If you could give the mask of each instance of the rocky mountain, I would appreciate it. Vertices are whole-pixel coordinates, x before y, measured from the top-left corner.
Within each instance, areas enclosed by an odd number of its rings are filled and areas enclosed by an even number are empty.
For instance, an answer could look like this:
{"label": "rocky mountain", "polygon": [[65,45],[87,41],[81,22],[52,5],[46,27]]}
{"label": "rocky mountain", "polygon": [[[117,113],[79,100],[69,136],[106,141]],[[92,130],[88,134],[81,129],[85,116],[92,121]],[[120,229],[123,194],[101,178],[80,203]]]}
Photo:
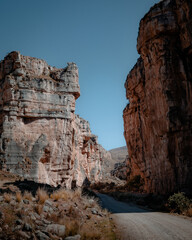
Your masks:
{"label": "rocky mountain", "polygon": [[80,95],[80,89],[78,81],[78,69],[75,63],[68,63],[68,66],[62,69],[58,69],[50,66],[43,60],[35,58],[23,56],[18,52],[10,52],[0,64],[0,169],[6,170],[24,177],[35,181],[49,184],[54,186],[61,185],[70,188],[75,185],[81,186],[86,178],[92,181],[97,181],[102,179],[102,175],[101,166],[103,157],[110,154],[99,145],[96,136],[92,134],[88,122],[75,114],[75,101]]}
{"label": "rocky mountain", "polygon": [[110,215],[106,209],[102,209],[98,202],[94,197],[93,192],[91,197],[87,194],[92,192],[83,191],[79,188],[72,190],[52,186],[27,180],[22,181],[22,178],[11,173],[0,171],[0,240],[25,240],[29,239],[38,240],[80,240],[87,239],[109,240],[116,239],[115,228],[110,216]]}
{"label": "rocky mountain", "polygon": [[125,160],[127,155],[128,155],[127,147],[125,146],[117,148],[115,148],[108,151],[111,153],[112,163],[114,164],[118,162],[120,162],[120,163],[124,161]]}
{"label": "rocky mountain", "polygon": [[124,110],[124,133],[129,153],[129,162],[127,166],[129,171],[130,178],[136,175],[140,175],[144,180],[144,191],[165,194],[180,190],[188,191],[192,191],[192,177],[191,173],[192,169],[192,0],[164,0],[153,6],[140,22],[139,33],[137,43],[137,49],[140,57],[135,65],[128,75],[125,85],[127,98],[129,103]]}
{"label": "rocky mountain", "polygon": [[122,180],[126,180],[127,178],[127,165],[128,153],[127,148],[125,145],[124,147],[116,148],[109,151],[111,154],[111,158],[112,158],[110,171],[111,175],[112,176],[116,177]]}
{"label": "rocky mountain", "polygon": [[111,176],[116,176],[113,174],[111,175],[111,171],[112,171],[116,168],[116,164],[120,164],[124,162],[126,158],[127,154],[127,147],[125,146],[123,147],[115,148],[108,151],[107,154],[104,155],[102,163],[102,174],[106,181],[108,180],[110,181],[111,179],[112,181]]}

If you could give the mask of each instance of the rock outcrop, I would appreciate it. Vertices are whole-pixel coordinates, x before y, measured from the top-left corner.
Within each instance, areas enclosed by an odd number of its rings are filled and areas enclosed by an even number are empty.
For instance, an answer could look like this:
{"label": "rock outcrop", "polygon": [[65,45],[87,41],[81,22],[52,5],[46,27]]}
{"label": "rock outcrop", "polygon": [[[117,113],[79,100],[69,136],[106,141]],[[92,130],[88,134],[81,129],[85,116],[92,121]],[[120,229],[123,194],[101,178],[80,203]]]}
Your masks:
{"label": "rock outcrop", "polygon": [[91,181],[96,181],[102,178],[101,166],[102,164],[102,158],[107,152],[98,144],[96,136],[91,133],[89,123],[75,114],[75,101],[80,95],[80,90],[78,80],[78,69],[75,63],[68,63],[67,67],[63,69],[59,69],[50,66],[43,60],[23,56],[18,52],[10,52],[0,64],[0,157],[0,168],[33,180],[44,183],[50,184],[55,186],[60,184],[69,188],[76,185],[81,186],[86,177]]}
{"label": "rock outcrop", "polygon": [[126,140],[130,158],[128,166],[128,174],[132,177],[136,175],[141,175],[145,182],[144,187],[145,191],[164,194],[180,190],[192,190],[192,104],[192,4],[191,0],[164,0],[155,5],[150,10],[141,21],[140,24],[137,47],[140,57],[134,67],[128,75],[125,85],[127,98],[130,102],[124,110],[124,133]]}
{"label": "rock outcrop", "polygon": [[127,160],[125,160],[122,162],[118,162],[114,164],[114,168],[115,169],[111,170],[111,175],[118,178],[122,180],[127,180],[127,171],[128,173],[127,169],[128,161],[128,155],[126,159]]}

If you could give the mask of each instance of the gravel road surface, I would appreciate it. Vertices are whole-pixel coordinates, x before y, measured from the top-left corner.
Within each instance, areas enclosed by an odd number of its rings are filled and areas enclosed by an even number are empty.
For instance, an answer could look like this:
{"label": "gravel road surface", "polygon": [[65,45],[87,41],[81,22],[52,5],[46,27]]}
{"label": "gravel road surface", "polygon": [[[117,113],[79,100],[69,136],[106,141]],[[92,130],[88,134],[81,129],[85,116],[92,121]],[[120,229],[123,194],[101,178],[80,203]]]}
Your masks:
{"label": "gravel road surface", "polygon": [[186,218],[165,213],[155,212],[145,210],[141,208],[136,205],[122,202],[118,201],[111,197],[104,194],[98,194],[98,195],[102,202],[102,206],[107,209],[112,213],[112,217],[117,227],[118,231],[121,236],[120,239],[123,240],[184,240],[192,240],[192,221],[190,218]]}

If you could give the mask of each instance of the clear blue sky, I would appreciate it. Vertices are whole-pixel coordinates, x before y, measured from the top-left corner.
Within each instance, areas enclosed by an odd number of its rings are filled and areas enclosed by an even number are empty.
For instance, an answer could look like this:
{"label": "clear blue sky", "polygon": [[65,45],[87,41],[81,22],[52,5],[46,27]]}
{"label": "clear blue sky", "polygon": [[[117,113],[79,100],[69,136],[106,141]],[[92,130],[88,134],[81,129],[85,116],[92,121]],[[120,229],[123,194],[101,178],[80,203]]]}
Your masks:
{"label": "clear blue sky", "polygon": [[79,68],[79,79],[81,91],[81,95],[76,104],[76,113],[90,122],[92,132],[99,136],[99,143],[103,145],[107,150],[125,145],[125,141],[123,135],[123,121],[122,116],[123,110],[127,103],[124,86],[126,76],[135,63],[138,57],[136,49],[136,42],[140,20],[152,5],[160,1],[158,0],[81,0],[0,0],[0,27],[1,31],[0,42],[0,59],[3,59],[6,54],[14,50],[20,51],[23,55],[36,57],[46,60],[49,65],[55,66],[60,68],[66,66],[67,62],[71,61],[76,62]]}

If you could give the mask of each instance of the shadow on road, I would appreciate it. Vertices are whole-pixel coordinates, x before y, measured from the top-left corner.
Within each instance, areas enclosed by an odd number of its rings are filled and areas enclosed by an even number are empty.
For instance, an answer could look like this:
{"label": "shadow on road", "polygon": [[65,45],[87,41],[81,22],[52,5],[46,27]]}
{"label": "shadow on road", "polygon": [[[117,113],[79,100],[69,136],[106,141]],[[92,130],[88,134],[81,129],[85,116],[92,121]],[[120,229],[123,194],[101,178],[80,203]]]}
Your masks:
{"label": "shadow on road", "polygon": [[118,201],[114,199],[114,198],[104,194],[98,193],[97,194],[97,195],[100,200],[100,204],[102,208],[106,209],[112,213],[143,213],[152,212],[152,210],[150,210],[144,209],[132,203],[127,203]]}

